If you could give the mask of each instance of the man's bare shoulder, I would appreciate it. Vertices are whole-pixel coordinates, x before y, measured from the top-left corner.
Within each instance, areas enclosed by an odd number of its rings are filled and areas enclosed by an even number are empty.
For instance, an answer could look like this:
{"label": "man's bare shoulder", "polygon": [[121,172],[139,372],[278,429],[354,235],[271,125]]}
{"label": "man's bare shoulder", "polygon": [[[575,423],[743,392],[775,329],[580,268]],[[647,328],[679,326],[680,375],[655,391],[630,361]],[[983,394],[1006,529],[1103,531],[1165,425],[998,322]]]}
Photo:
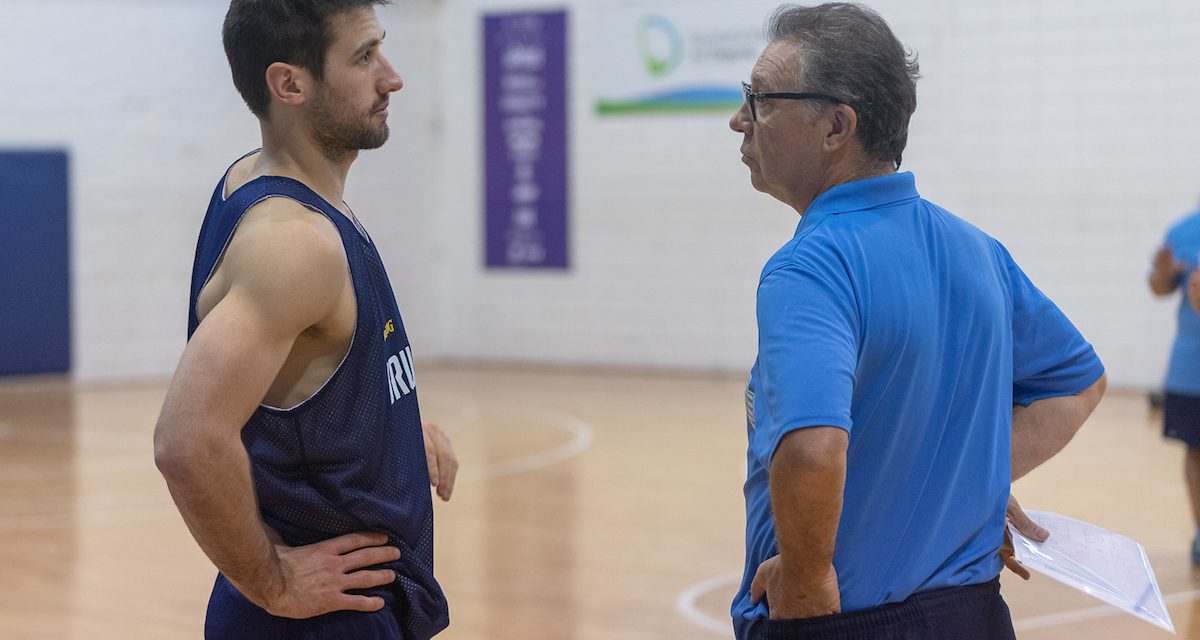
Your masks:
{"label": "man's bare shoulder", "polygon": [[239,291],[246,294],[260,305],[303,317],[315,323],[329,312],[339,299],[348,273],[348,262],[338,230],[327,217],[290,198],[273,197],[263,200],[246,211],[230,242],[219,268],[225,291]]}
{"label": "man's bare shoulder", "polygon": [[285,197],[270,197],[256,204],[246,211],[231,240],[226,258],[240,259],[262,267],[265,260],[281,261],[291,268],[308,264],[315,268],[347,265],[340,234],[334,224],[324,215],[295,200]]}

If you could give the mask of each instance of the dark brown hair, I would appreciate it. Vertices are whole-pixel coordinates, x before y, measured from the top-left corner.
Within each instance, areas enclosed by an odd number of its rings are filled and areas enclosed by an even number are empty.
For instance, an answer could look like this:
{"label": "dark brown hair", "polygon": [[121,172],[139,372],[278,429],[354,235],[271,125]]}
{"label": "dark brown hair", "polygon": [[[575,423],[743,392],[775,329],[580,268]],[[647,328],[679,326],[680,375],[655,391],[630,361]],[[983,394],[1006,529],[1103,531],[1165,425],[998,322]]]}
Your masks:
{"label": "dark brown hair", "polygon": [[389,4],[389,0],[233,0],[227,12],[222,31],[224,47],[230,66],[235,86],[252,112],[260,118],[267,118],[270,96],[265,79],[266,69],[275,62],[283,62],[305,68],[318,80],[322,80],[327,49],[333,44],[334,35],[330,21],[332,17],[360,8]]}

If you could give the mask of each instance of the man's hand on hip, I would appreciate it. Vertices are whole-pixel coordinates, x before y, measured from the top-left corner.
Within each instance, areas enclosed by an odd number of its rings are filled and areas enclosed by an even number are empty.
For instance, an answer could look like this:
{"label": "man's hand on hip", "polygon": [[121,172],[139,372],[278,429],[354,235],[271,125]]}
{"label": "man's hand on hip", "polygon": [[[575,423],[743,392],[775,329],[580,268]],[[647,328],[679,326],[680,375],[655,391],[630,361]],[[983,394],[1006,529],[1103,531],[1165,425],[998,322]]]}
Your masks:
{"label": "man's hand on hip", "polygon": [[840,595],[836,570],[830,565],[824,573],[811,580],[803,580],[786,572],[780,556],[776,555],[759,564],[751,585],[751,601],[756,604],[766,596],[771,619],[802,619],[840,613]]}
{"label": "man's hand on hip", "polygon": [[395,571],[388,569],[369,570],[364,568],[398,560],[401,554],[398,548],[386,545],[388,536],[377,531],[348,534],[310,545],[295,547],[277,544],[278,572],[270,585],[258,590],[245,588],[239,584],[234,584],[246,597],[273,615],[296,619],[309,618],[340,610],[371,612],[380,610],[386,602],[380,597],[346,594],[347,590],[361,590],[390,584],[396,580]]}

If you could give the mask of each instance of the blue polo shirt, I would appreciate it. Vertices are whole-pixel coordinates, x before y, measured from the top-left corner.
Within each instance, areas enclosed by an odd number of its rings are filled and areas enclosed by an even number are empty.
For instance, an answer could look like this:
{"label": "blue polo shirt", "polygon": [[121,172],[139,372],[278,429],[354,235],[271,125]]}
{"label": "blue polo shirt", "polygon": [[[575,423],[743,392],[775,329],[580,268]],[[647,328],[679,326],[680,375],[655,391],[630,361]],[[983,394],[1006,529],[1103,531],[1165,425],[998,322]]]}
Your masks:
{"label": "blue polo shirt", "polygon": [[1177,314],[1177,331],[1173,346],[1165,384],[1166,390],[1173,393],[1195,396],[1200,396],[1200,318],[1186,298],[1186,280],[1200,263],[1200,210],[1178,221],[1168,232],[1165,243],[1172,247],[1176,259],[1186,263],[1187,269],[1178,282],[1183,292]]}
{"label": "blue polo shirt", "polygon": [[909,172],[840,184],[820,195],[804,213],[794,237],[765,264],[757,292],[758,354],[747,389],[748,473],[745,488],[747,518],[745,575],[731,609],[738,638],[747,638],[769,613],[764,603],[750,604],[749,587],[759,563],[778,553],[769,493],[768,467],[779,442],[790,430],[831,425],[849,432],[846,485],[834,559],[844,612],[900,601],[919,591],[986,582],[997,576],[1003,564],[998,554],[1009,492],[1012,404],[1081,392],[1098,380],[1104,368],[1092,349],[1061,311],[1031,283],[1002,245],[973,226],[920,197]]}

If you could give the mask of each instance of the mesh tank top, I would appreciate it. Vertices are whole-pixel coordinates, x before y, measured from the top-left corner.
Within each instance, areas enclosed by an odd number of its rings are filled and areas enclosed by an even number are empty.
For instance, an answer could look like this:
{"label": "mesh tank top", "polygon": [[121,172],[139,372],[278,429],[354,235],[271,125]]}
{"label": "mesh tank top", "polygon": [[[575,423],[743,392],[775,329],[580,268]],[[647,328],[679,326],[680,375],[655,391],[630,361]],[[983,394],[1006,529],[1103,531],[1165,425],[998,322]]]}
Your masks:
{"label": "mesh tank top", "polygon": [[376,248],[364,230],[299,181],[274,175],[253,179],[225,198],[225,178],[216,187],[199,235],[191,283],[188,337],[198,327],[197,300],[247,209],[269,197],[287,197],[328,218],[338,229],[347,258],[356,300],[357,321],[349,352],[328,381],[306,401],[287,409],[259,405],[240,433],[251,460],[255,491],[263,519],[292,546],[305,545],[352,532],[370,530],[386,532],[403,554],[399,561],[385,565],[398,573],[395,584],[370,591],[390,602],[409,640],[426,640],[448,625],[448,609],[443,593],[433,574],[433,518],[427,467],[410,346],[387,275]]}

